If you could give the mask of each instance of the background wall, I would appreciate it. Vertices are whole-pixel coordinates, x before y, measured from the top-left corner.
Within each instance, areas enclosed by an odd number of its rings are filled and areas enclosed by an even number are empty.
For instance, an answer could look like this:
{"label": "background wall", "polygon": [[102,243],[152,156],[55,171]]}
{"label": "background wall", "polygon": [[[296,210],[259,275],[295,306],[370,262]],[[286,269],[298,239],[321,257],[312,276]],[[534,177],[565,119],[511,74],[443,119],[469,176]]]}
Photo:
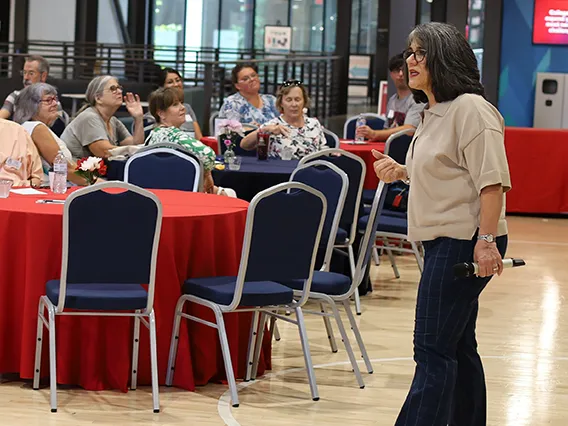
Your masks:
{"label": "background wall", "polygon": [[532,127],[533,123],[536,74],[540,72],[553,72],[568,73],[568,46],[532,45],[532,36],[534,5],[534,0],[503,0],[503,7],[502,48],[501,53],[501,70],[499,86],[499,109],[505,119],[507,125],[521,127]]}

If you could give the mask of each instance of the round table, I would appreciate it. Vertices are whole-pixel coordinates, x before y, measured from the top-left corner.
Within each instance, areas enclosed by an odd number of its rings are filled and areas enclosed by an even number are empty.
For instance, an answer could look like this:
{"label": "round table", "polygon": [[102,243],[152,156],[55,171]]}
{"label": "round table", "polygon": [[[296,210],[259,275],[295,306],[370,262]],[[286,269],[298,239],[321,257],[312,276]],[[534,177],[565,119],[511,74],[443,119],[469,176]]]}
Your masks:
{"label": "round table", "polygon": [[369,189],[376,190],[379,180],[374,172],[373,165],[375,159],[372,153],[373,149],[384,153],[385,146],[385,142],[366,142],[363,144],[352,144],[351,141],[341,139],[340,148],[344,150],[352,153],[362,158],[366,165],[366,175],[364,185],[364,189]]}
{"label": "round table", "polygon": [[[22,379],[32,379],[33,373],[38,303],[48,280],[59,277],[61,265],[62,223],[63,204],[36,204],[37,199],[61,199],[66,197],[45,191],[45,196],[10,194],[8,199],[0,199],[0,297],[3,307],[0,311],[0,373],[18,373]],[[248,203],[242,200],[206,194],[164,190],[153,190],[163,204],[163,220],[158,256],[154,307],[156,315],[158,347],[158,372],[160,385],[165,383],[170,341],[176,303],[181,294],[181,284],[189,277],[236,275],[240,259]],[[133,320],[128,317],[57,317],[57,347],[58,383],[76,385],[90,390],[119,389],[126,392],[130,377]],[[210,381],[224,381],[225,377],[217,330],[198,323],[182,320],[174,386],[191,390]],[[244,377],[251,313],[230,313],[225,320],[236,377]],[[113,251],[112,245],[105,245],[105,235],[95,235],[85,239],[85,246],[91,248],[92,259],[103,267],[108,262],[120,262],[120,254]],[[143,326],[141,333],[140,357],[138,379],[141,385],[150,384],[149,335]],[[259,373],[270,367],[270,340],[268,336],[264,341]],[[190,304],[189,313],[214,322],[214,315],[206,307]],[[48,373],[47,338],[45,344],[42,371]],[[109,235],[112,231],[112,212],[102,212],[109,220]]]}
{"label": "round table", "polygon": [[212,173],[216,185],[233,189],[235,190],[239,198],[249,201],[259,192],[277,184],[289,181],[290,176],[298,164],[298,160],[291,160],[287,161],[279,159],[274,159],[270,158],[264,161],[259,160],[255,157],[251,157],[243,156],[241,166],[238,171],[228,169],[228,166],[223,171],[214,169]]}

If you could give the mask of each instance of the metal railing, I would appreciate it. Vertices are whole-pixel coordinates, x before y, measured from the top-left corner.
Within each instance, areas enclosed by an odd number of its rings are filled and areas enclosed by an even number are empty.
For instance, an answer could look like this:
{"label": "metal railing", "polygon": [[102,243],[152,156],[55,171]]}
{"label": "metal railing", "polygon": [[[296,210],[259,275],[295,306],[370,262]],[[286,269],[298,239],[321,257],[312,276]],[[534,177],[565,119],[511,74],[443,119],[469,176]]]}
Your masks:
{"label": "metal railing", "polygon": [[203,88],[205,95],[205,120],[212,111],[219,109],[225,97],[233,91],[229,73],[236,63],[244,62],[253,63],[258,66],[262,93],[275,94],[280,83],[289,78],[302,80],[308,89],[312,102],[310,114],[322,119],[336,114],[339,94],[339,74],[342,58],[318,52],[295,52],[286,55],[269,53],[259,50],[224,49],[210,48],[191,49],[164,46],[58,42],[46,41],[31,41],[24,43],[0,43],[0,78],[19,78],[25,56],[32,54],[40,54],[50,62],[50,78],[63,80],[88,81],[97,75],[109,74],[128,81],[151,86],[156,84],[162,66],[176,68],[182,74],[186,86],[198,86]]}

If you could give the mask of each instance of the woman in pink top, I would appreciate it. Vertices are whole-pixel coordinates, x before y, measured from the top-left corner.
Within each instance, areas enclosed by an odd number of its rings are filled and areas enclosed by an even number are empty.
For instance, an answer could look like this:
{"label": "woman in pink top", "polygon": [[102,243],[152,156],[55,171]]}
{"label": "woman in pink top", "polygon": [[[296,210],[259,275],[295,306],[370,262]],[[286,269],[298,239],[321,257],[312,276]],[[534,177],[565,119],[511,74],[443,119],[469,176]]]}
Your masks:
{"label": "woman in pink top", "polygon": [[21,125],[2,119],[0,119],[0,179],[11,180],[16,188],[20,186],[27,187],[31,186],[36,187],[40,186],[43,174],[41,159],[37,150],[31,138]]}

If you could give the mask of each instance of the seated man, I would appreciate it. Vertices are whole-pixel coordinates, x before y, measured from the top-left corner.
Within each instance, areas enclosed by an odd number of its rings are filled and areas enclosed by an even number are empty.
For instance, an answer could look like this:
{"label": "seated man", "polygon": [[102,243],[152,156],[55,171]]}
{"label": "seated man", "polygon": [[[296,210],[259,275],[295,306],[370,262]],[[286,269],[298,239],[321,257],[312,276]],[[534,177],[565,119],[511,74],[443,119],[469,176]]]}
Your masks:
{"label": "seated man", "polygon": [[[37,55],[31,55],[25,59],[25,63],[22,72],[24,88],[39,82],[46,82],[49,74],[49,64],[47,60],[41,56]],[[16,97],[19,95],[20,90],[15,90],[6,98],[0,110],[0,118],[9,119],[13,116]],[[60,136],[69,120],[68,115],[63,111],[60,103],[58,102],[59,119],[55,121],[51,128],[58,136]]]}
{"label": "seated man", "polygon": [[404,60],[402,54],[392,57],[389,61],[389,67],[390,75],[395,85],[397,92],[388,100],[387,107],[387,118],[383,130],[373,130],[368,126],[362,126],[357,129],[357,135],[373,141],[385,141],[393,134],[406,129],[416,129],[421,119],[420,113],[424,110],[425,104],[417,104],[414,100],[413,95],[406,82],[403,69]]}

